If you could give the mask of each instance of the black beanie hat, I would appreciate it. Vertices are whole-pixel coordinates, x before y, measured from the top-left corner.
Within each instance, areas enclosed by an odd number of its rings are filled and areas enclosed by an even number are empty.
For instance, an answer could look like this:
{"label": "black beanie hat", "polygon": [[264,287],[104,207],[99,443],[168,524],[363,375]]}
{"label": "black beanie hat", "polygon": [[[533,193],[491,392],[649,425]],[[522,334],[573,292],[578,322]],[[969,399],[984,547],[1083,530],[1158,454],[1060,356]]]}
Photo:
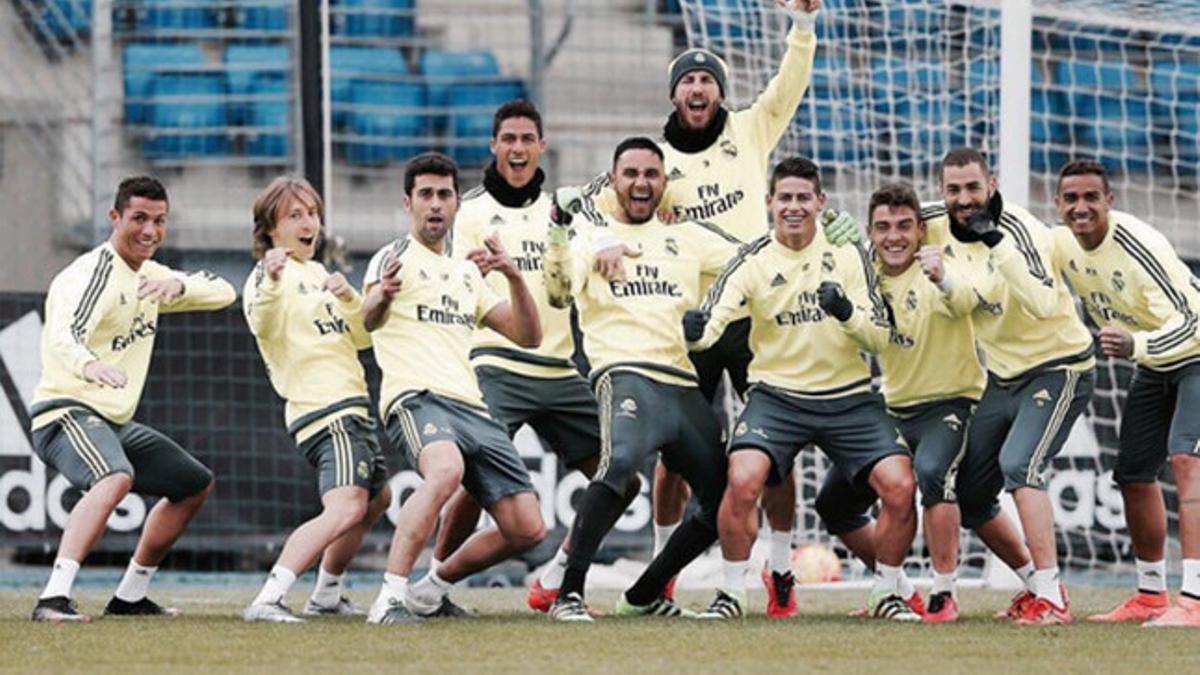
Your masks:
{"label": "black beanie hat", "polygon": [[697,70],[702,70],[711,74],[716,81],[722,97],[726,94],[727,67],[724,61],[711,51],[699,48],[693,48],[682,53],[671,62],[669,68],[669,75],[670,81],[669,96],[673,98],[677,84],[687,72]]}

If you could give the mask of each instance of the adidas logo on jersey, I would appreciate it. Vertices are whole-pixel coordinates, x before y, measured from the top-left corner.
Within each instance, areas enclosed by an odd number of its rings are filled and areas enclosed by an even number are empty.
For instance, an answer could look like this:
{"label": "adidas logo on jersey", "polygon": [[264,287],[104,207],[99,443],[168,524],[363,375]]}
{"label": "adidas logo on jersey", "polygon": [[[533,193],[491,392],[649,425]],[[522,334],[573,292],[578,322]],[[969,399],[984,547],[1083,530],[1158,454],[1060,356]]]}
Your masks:
{"label": "adidas logo on jersey", "polygon": [[492,217],[490,221],[490,225],[501,225],[506,224],[504,220],[501,216],[497,214]]}
{"label": "adidas logo on jersey", "polygon": [[777,273],[772,280],[770,286],[773,288],[780,287],[786,285],[787,281],[785,277],[781,273]]}
{"label": "adidas logo on jersey", "polygon": [[1043,407],[1045,404],[1053,399],[1050,393],[1045,389],[1041,389],[1032,396],[1033,400],[1037,403],[1038,407]]}
{"label": "adidas logo on jersey", "polygon": [[668,174],[667,179],[669,181],[674,180],[678,180],[684,178],[684,174],[678,167],[674,167]]}
{"label": "adidas logo on jersey", "polygon": [[960,430],[962,423],[962,421],[956,414],[952,413],[943,418],[942,421],[946,423],[947,427],[956,432]]}

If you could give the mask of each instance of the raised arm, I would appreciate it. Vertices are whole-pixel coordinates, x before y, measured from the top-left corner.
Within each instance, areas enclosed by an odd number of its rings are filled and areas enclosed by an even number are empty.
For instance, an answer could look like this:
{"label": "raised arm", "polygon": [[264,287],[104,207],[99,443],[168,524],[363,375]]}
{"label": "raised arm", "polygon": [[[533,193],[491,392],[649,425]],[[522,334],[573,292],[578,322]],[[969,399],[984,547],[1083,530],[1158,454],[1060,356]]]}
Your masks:
{"label": "raised arm", "polygon": [[793,25],[787,36],[787,47],[776,74],[750,107],[750,113],[755,116],[757,130],[762,136],[763,146],[769,150],[775,147],[795,115],[798,106],[810,82],[816,46],[815,24],[817,11],[821,4],[820,0],[777,0],[777,4],[788,9],[792,17]]}
{"label": "raised arm", "polygon": [[236,290],[228,281],[206,270],[185,273],[148,261],[143,267],[146,277],[139,287],[138,298],[160,302],[159,313],[218,310],[230,305],[237,300]]}
{"label": "raised arm", "polygon": [[[541,344],[542,332],[536,304],[520,272],[501,244],[498,235],[494,234],[483,241],[487,250],[486,267],[504,275],[509,284],[509,302],[491,303],[491,308],[486,310],[481,323],[500,333],[521,347],[536,348]],[[481,298],[486,298],[485,294],[491,293],[490,287],[483,283],[480,276]]]}
{"label": "raised arm", "polygon": [[399,272],[402,265],[398,255],[382,251],[368,268],[365,285],[366,292],[362,308],[362,321],[366,331],[375,331],[386,323],[392,300],[401,287]]}
{"label": "raised arm", "polygon": [[268,337],[273,335],[276,329],[282,322],[283,297],[281,279],[289,251],[285,248],[275,248],[268,251],[254,269],[244,288],[243,299],[243,309],[250,331],[257,337]]}

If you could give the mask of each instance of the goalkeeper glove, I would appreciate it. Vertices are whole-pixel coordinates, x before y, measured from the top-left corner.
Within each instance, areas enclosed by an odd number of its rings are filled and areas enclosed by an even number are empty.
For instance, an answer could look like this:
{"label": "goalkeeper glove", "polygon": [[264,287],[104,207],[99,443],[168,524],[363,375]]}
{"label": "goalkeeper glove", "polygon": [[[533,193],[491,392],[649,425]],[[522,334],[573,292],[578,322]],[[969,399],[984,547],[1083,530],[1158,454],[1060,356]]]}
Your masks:
{"label": "goalkeeper glove", "polygon": [[825,238],[831,245],[838,246],[860,242],[860,233],[857,221],[849,212],[826,209],[821,217]]}
{"label": "goalkeeper glove", "polygon": [[698,310],[687,310],[684,315],[682,320],[683,330],[686,341],[691,342],[695,342],[701,339],[703,335],[708,321],[710,317],[709,313]]}
{"label": "goalkeeper glove", "polygon": [[819,305],[821,309],[841,322],[845,322],[852,316],[853,306],[838,283],[831,281],[823,281],[817,291]]}
{"label": "goalkeeper glove", "polygon": [[803,32],[814,32],[818,10],[806,11],[804,0],[785,0],[785,6],[792,19],[795,26]]}
{"label": "goalkeeper glove", "polygon": [[555,191],[552,200],[552,207],[550,213],[551,222],[547,238],[549,243],[554,246],[566,246],[569,242],[571,234],[571,225],[574,215],[580,212],[582,208],[582,194],[578,188],[570,187],[561,187]]}

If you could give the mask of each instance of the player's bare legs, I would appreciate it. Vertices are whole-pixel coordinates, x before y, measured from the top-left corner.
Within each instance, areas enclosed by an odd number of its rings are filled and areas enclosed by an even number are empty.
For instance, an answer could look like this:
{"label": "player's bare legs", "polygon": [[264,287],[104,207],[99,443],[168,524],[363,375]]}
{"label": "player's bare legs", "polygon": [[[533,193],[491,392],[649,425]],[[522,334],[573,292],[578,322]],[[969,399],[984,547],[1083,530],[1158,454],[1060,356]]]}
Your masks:
{"label": "player's bare legs", "polygon": [[172,502],[164,497],[150,510],[133,556],[134,563],[147,567],[157,567],[212,492],[215,486],[215,482],[210,481],[206,487],[197,493],[177,502]]}
{"label": "player's bare legs", "polygon": [[411,571],[417,557],[435,528],[440,510],[459,487],[465,470],[462,454],[457,445],[448,441],[439,441],[425,446],[421,451],[419,460],[420,470],[423,481],[401,507],[397,519],[397,524],[387,559],[387,574],[407,577]]}
{"label": "player's bare legs", "polygon": [[1166,539],[1166,513],[1164,500],[1161,488],[1158,482],[1149,483],[1128,483],[1120,487],[1123,500],[1127,527],[1136,558],[1145,561],[1159,561],[1163,559]]}
{"label": "player's bare legs", "polygon": [[444,508],[433,552],[434,566],[438,566],[459,548],[475,531],[483,510],[464,488],[460,486]]}
{"label": "player's bare legs", "polygon": [[1034,565],[1039,570],[1057,567],[1057,550],[1055,545],[1053,511],[1048,493],[1028,486],[1015,489],[1012,494],[1018,510],[1022,526]]}
{"label": "player's bare legs", "polygon": [[[357,521],[351,521],[351,527],[343,530],[325,549],[321,559],[321,570],[338,576],[345,572],[354,556],[361,547],[364,537],[387,509],[392,499],[390,486],[385,485],[382,491],[366,505],[365,514]],[[332,492],[347,488],[335,488]]]}
{"label": "player's bare legs", "polygon": [[124,473],[115,473],[101,479],[86,492],[72,510],[60,541],[57,557],[81,563],[101,537],[108,519],[119,503],[131,489],[133,481],[132,477]]}
{"label": "player's bare legs", "polygon": [[1174,604],[1160,616],[1144,625],[1158,627],[1167,626],[1200,628],[1200,458],[1192,454],[1172,453],[1169,458],[1178,493],[1179,507],[1179,525],[1183,563],[1181,591]]}
{"label": "player's bare legs", "polygon": [[467,539],[461,547],[447,558],[437,569],[437,575],[447,582],[453,583],[517,554],[537,546],[545,538],[545,530],[536,496],[532,493],[524,492],[498,500],[488,511],[497,525],[476,532]]}
{"label": "player's bare legs", "polygon": [[663,546],[673,530],[682,521],[690,494],[687,484],[679,474],[667,470],[661,459],[656,462],[652,490],[653,521],[656,528],[655,545],[656,553]]}
{"label": "player's bare legs", "polygon": [[772,469],[772,460],[767,454],[751,447],[733,448],[728,457],[727,479],[726,488],[717,513],[718,534],[723,561],[724,579],[718,587],[717,599],[701,617],[719,619],[741,616],[746,603],[746,577],[751,550],[758,534],[758,503]]}
{"label": "player's bare legs", "polygon": [[959,533],[961,514],[957,504],[944,502],[925,507],[923,515],[925,530],[925,537],[929,547],[931,563],[934,571],[943,574],[952,574],[957,570],[959,549]]}

